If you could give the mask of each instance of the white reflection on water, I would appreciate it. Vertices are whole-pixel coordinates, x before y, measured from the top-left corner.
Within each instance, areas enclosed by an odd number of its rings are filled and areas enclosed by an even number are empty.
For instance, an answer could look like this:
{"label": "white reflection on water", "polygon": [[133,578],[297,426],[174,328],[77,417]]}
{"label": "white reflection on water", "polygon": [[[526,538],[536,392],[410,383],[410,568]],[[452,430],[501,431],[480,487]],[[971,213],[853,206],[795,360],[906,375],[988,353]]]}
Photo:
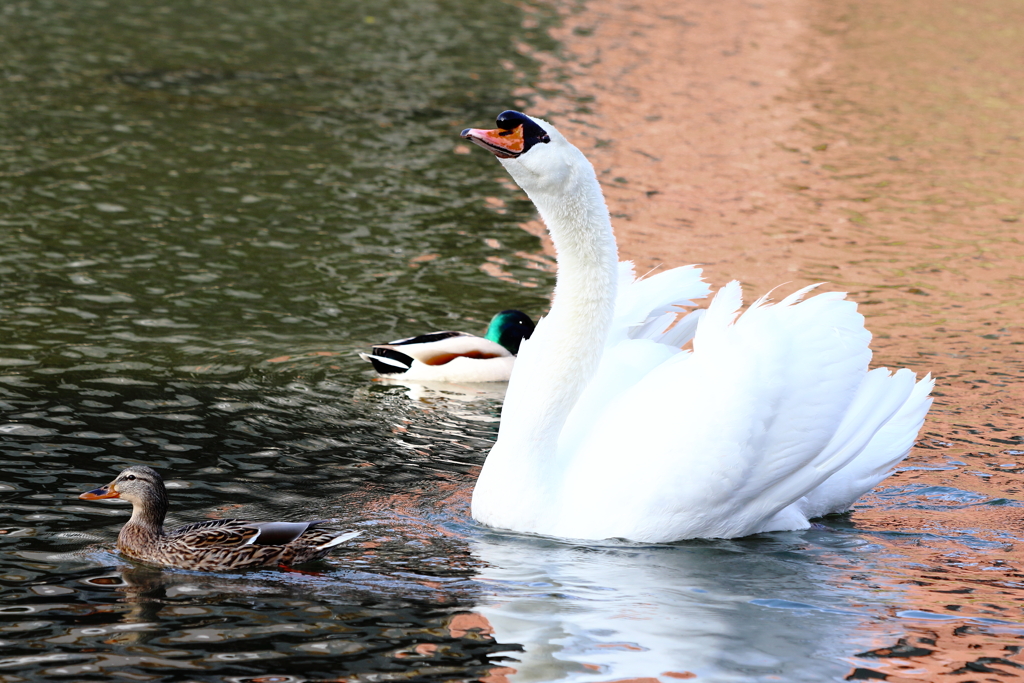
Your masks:
{"label": "white reflection on water", "polygon": [[808,681],[841,680],[851,667],[845,658],[869,641],[862,625],[873,616],[850,607],[850,599],[865,598],[867,590],[840,584],[841,572],[795,553],[800,542],[779,546],[777,536],[758,549],[758,541],[693,543],[673,546],[572,546],[538,538],[499,536],[474,539],[471,551],[487,565],[478,578],[495,589],[475,609],[490,622],[498,643],[520,643],[526,651],[510,653],[516,673],[508,675],[511,681],[604,681],[624,679],[672,681],[693,678],[703,681]]}
{"label": "white reflection on water", "polygon": [[468,383],[421,381],[411,381],[389,378],[374,378],[378,383],[394,386],[402,386],[406,388],[406,397],[413,401],[430,405],[439,404],[452,413],[471,418],[481,413],[477,406],[472,405],[483,400],[498,401],[503,400],[508,386],[507,382]]}

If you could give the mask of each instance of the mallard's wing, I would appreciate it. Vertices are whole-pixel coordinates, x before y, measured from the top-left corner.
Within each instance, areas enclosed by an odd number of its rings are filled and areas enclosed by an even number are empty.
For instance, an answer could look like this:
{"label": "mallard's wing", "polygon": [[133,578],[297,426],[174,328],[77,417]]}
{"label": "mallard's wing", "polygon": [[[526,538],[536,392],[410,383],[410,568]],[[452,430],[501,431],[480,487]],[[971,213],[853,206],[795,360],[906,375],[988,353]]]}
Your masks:
{"label": "mallard's wing", "polygon": [[396,340],[380,346],[408,346],[420,344],[426,344],[445,340],[453,337],[464,336],[474,336],[464,332],[452,331],[439,331],[415,336],[413,337]]}
{"label": "mallard's wing", "polygon": [[382,375],[391,375],[404,373],[412,366],[414,359],[402,353],[386,347],[377,346],[373,348],[373,353],[369,354],[365,353],[359,353],[360,358],[372,364],[376,372]]}
{"label": "mallard's wing", "polygon": [[207,571],[233,570],[280,564],[297,564],[321,558],[346,541],[358,536],[360,532],[345,532],[320,527],[326,520],[298,522],[258,522],[229,519],[204,521],[184,526],[169,533],[151,552],[135,553],[135,557],[155,564]]}
{"label": "mallard's wing", "polygon": [[169,539],[194,549],[237,547],[248,545],[267,546],[285,545],[294,541],[316,525],[323,524],[327,520],[320,520],[300,522],[255,522],[231,519],[201,522],[181,527],[168,534]]}
{"label": "mallard's wing", "polygon": [[501,372],[483,373],[487,376],[476,378],[471,366],[465,369],[458,369],[451,378],[446,370],[431,370],[455,361],[461,362],[502,358],[513,359],[512,354],[501,345],[484,338],[460,332],[443,331],[374,346],[370,354],[361,353],[360,357],[372,363],[376,371],[382,375],[410,377],[405,374],[412,368],[417,379],[460,379],[464,381],[492,381],[496,379],[506,379],[510,368],[501,367]]}
{"label": "mallard's wing", "polygon": [[439,332],[385,345],[377,345],[373,347],[373,355],[381,355],[380,350],[391,350],[390,358],[396,358],[398,353],[427,365],[443,365],[458,357],[481,359],[512,356],[510,352],[499,344],[484,338],[460,332]]}
{"label": "mallard's wing", "polygon": [[203,549],[239,547],[252,544],[260,532],[258,524],[246,521],[234,519],[219,519],[195,523],[180,527],[167,534],[167,539],[175,544],[198,550]]}
{"label": "mallard's wing", "polygon": [[[281,522],[249,523],[258,529],[258,533],[251,542],[255,545],[268,546],[286,545],[302,537],[315,526],[327,522],[327,520],[318,520],[305,522]],[[332,538],[336,532],[329,532]]]}

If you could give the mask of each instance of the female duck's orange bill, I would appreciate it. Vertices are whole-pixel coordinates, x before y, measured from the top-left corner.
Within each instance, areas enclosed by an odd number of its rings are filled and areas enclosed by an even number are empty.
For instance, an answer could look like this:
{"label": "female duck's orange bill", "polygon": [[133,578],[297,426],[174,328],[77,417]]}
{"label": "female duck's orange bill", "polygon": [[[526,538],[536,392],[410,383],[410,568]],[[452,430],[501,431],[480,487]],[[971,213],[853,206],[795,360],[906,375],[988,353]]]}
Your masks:
{"label": "female duck's orange bill", "polygon": [[102,487],[80,494],[79,498],[83,500],[92,500],[114,498],[119,498],[119,493],[115,490],[105,487]]}
{"label": "female duck's orange bill", "polygon": [[525,150],[525,142],[523,126],[519,125],[509,130],[501,129],[464,129],[460,136],[490,151],[500,158],[515,158],[521,155]]}

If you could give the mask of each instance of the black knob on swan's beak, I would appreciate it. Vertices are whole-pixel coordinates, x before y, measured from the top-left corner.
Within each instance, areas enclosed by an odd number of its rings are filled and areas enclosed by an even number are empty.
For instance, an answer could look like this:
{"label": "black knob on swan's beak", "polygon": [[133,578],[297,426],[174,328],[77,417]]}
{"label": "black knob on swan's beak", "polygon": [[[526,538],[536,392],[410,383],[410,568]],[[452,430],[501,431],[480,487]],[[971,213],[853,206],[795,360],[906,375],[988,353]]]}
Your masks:
{"label": "black knob on swan's beak", "polygon": [[498,115],[496,122],[497,127],[503,130],[511,130],[520,125],[524,125],[532,122],[531,118],[520,112],[512,110],[507,110]]}

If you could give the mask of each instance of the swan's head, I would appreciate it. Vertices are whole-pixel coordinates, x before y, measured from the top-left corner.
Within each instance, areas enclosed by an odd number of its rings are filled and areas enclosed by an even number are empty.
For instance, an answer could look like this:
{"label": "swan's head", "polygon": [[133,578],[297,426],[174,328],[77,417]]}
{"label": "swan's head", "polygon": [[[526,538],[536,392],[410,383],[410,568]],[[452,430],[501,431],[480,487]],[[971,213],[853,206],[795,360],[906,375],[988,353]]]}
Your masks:
{"label": "swan's head", "polygon": [[574,176],[574,170],[590,167],[584,156],[552,126],[542,119],[530,117],[520,112],[509,110],[501,113],[496,119],[497,129],[465,129],[460,136],[495,154],[520,186],[529,193],[533,191],[557,192],[565,189],[565,184]]}

